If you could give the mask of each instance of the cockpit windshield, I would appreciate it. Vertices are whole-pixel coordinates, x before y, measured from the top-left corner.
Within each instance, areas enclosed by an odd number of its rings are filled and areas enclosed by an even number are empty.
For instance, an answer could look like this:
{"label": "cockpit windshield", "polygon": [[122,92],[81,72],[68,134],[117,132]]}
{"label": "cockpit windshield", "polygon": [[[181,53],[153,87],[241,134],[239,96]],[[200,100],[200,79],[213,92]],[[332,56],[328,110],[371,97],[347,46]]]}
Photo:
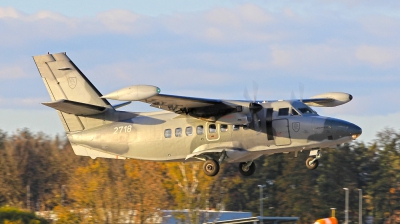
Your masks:
{"label": "cockpit windshield", "polygon": [[317,113],[308,106],[305,104],[299,101],[294,101],[293,103],[292,101],[292,106],[295,108],[304,115],[309,115],[314,114],[312,115],[317,115]]}

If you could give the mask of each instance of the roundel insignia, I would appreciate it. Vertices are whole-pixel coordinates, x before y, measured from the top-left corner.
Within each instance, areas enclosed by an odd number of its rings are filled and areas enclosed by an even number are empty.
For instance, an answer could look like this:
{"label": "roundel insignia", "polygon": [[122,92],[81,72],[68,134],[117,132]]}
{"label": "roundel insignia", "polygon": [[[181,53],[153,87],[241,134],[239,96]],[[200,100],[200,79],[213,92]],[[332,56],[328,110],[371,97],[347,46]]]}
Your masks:
{"label": "roundel insignia", "polygon": [[68,77],[67,81],[68,79],[68,84],[71,89],[74,89],[76,87],[77,83],[77,78],[75,77]]}
{"label": "roundel insignia", "polygon": [[292,125],[292,129],[296,132],[298,132],[300,129],[300,122],[293,122]]}

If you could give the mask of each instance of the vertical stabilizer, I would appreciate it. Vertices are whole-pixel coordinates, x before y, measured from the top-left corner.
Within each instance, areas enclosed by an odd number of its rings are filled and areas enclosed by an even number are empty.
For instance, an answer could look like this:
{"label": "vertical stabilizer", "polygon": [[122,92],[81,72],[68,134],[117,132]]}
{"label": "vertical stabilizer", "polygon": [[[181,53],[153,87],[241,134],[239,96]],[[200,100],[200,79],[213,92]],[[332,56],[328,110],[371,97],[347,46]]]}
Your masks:
{"label": "vertical stabilizer", "polygon": [[[102,95],[68,57],[65,53],[58,53],[54,54],[50,54],[37,56],[33,57],[40,74],[52,100],[53,101],[64,100],[62,99],[110,108],[112,107],[107,100],[100,98]],[[61,120],[67,133],[68,132],[80,131],[95,126],[100,122],[91,122],[83,121],[82,117],[79,116],[58,111]]]}

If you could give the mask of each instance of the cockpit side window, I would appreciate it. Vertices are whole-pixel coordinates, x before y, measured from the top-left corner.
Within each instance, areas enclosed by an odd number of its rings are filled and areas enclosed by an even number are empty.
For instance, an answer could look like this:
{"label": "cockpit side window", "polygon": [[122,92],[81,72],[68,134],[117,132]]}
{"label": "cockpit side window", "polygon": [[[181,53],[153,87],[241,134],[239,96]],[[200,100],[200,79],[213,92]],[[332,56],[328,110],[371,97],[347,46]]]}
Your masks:
{"label": "cockpit side window", "polygon": [[296,110],[292,108],[292,110],[291,114],[294,116],[298,116],[299,114]]}
{"label": "cockpit side window", "polygon": [[280,108],[278,112],[278,116],[288,116],[289,114],[289,108]]}
{"label": "cockpit side window", "polygon": [[293,103],[292,101],[292,106],[296,111],[296,112],[300,113],[299,112],[303,115],[317,115],[317,113],[307,105],[302,102],[298,101],[294,101]]}
{"label": "cockpit side window", "polygon": [[298,108],[302,114],[315,114],[315,113],[311,108],[307,107],[301,107],[303,108]]}

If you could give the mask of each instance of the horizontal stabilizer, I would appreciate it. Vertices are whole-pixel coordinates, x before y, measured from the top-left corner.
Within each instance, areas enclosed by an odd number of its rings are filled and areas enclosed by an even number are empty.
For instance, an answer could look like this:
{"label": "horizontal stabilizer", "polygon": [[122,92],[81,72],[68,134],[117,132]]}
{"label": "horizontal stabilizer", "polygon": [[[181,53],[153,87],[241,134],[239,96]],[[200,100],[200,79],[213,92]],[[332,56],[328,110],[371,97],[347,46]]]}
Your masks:
{"label": "horizontal stabilizer", "polygon": [[93,115],[103,113],[106,109],[106,107],[88,104],[79,102],[63,99],[58,101],[50,102],[42,103],[42,104],[60,111],[65,113],[79,115],[85,116],[89,115]]}
{"label": "horizontal stabilizer", "polygon": [[126,102],[111,106],[115,109],[117,109],[125,106],[130,104],[131,102],[132,101],[127,101],[129,102]]}

